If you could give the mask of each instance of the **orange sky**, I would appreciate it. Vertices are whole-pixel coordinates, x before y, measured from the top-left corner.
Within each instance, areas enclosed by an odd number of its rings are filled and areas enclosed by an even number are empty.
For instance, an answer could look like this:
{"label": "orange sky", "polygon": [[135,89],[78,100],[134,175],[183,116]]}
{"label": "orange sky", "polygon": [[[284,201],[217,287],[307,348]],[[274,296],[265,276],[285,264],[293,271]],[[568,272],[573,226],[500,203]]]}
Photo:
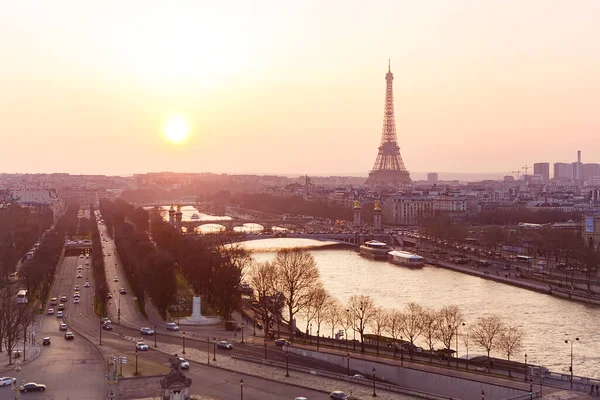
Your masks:
{"label": "orange sky", "polygon": [[[381,134],[387,61],[391,57],[394,80],[397,130],[406,168],[416,172],[506,172],[540,161],[574,161],[577,149],[583,150],[583,162],[600,162],[600,2],[593,0],[572,2],[547,0],[351,1],[252,2],[176,1],[110,1],[94,3],[64,0],[57,2],[21,1],[4,4],[0,29],[0,172],[55,172],[123,174],[151,171],[258,173],[366,174],[373,166]],[[191,123],[191,138],[183,145],[168,144],[160,133],[170,115],[182,115]]]}

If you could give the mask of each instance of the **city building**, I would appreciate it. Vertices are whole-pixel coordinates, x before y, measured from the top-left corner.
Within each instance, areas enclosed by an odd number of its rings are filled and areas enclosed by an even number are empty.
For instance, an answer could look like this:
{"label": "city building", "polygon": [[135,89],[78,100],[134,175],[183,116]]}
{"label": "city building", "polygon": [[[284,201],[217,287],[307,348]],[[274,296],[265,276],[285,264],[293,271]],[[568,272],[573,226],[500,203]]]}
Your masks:
{"label": "city building", "polygon": [[424,220],[433,216],[434,210],[434,199],[429,197],[423,196],[397,195],[387,198],[383,207],[383,220],[385,224],[397,226],[402,225],[417,225]]}
{"label": "city building", "polygon": [[427,182],[430,183],[434,184],[438,182],[438,174],[436,173],[428,173],[427,176]]}
{"label": "city building", "polygon": [[559,162],[558,163],[554,163],[554,179],[567,179],[571,180],[574,178],[573,171],[573,165],[569,163],[565,163]]}
{"label": "city building", "polygon": [[389,64],[386,76],[386,92],[384,118],[381,142],[376,160],[372,170],[369,175],[366,184],[370,186],[379,186],[406,187],[412,183],[409,173],[406,169],[401,156],[397,140],[394,111],[393,86],[393,75],[391,72],[391,67]]}
{"label": "city building", "polygon": [[546,162],[541,162],[543,163],[535,163],[534,166],[534,173],[535,175],[539,175],[542,177],[542,181],[547,183],[550,179],[550,164]]}
{"label": "city building", "polygon": [[596,249],[600,249],[600,212],[595,212],[583,216],[582,229],[582,237],[584,242],[588,247]]}

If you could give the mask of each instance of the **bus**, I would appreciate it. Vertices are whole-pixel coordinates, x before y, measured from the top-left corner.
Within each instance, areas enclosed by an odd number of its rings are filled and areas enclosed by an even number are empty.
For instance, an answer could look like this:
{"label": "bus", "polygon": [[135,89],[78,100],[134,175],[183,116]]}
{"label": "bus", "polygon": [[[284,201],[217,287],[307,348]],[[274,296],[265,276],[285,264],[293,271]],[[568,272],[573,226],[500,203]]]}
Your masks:
{"label": "bus", "polygon": [[527,263],[531,263],[533,260],[533,258],[528,256],[521,255],[517,255],[519,256],[516,256],[516,260],[519,262]]}
{"label": "bus", "polygon": [[23,289],[18,291],[16,301],[17,303],[24,304],[28,302],[27,295],[27,290],[26,290]]}

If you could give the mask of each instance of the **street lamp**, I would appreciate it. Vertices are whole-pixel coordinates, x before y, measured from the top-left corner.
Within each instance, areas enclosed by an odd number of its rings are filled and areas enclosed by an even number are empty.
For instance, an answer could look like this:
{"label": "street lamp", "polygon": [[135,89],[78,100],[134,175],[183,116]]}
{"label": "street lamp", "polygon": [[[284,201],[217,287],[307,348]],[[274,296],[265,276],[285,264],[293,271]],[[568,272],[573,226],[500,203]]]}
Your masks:
{"label": "street lamp", "polygon": [[527,355],[527,354],[524,355],[525,361],[525,375],[524,380],[527,381],[528,373]]}
{"label": "street lamp", "polygon": [[533,380],[531,377],[530,384],[530,388],[529,392],[530,400],[534,399],[533,398]]}
{"label": "street lamp", "polygon": [[350,356],[348,352],[347,355],[347,376],[350,376]]}
{"label": "street lamp", "polygon": [[183,345],[183,349],[182,354],[186,354],[185,349],[185,331],[181,332],[183,333],[182,338]]}
{"label": "street lamp", "polygon": [[103,324],[102,320],[100,320],[100,324],[99,328],[100,332],[99,339],[100,337],[99,341],[99,345],[102,345],[102,328]]}
{"label": "street lamp", "polygon": [[253,319],[253,336],[256,336],[256,315]]}
{"label": "street lamp", "polygon": [[265,336],[264,341],[264,359],[267,360],[267,339]]}
{"label": "street lamp", "polygon": [[241,378],[240,381],[240,399],[243,400],[243,378]]}
{"label": "street lamp", "polygon": [[567,339],[566,338],[565,343],[570,343],[571,347],[570,358],[570,369],[569,367],[570,373],[570,387],[572,390],[573,386],[573,345],[574,341],[579,341],[579,339],[577,336],[574,340],[572,339]]}
{"label": "street lamp", "polygon": [[216,337],[213,337],[213,361],[216,361]]}
{"label": "street lamp", "polygon": [[137,377],[138,373],[138,350],[136,346],[135,354],[136,366],[135,374]]}
{"label": "street lamp", "polygon": [[207,337],[207,365],[210,365],[210,339],[211,338]]}
{"label": "street lamp", "polygon": [[375,368],[374,366],[372,370],[373,376],[373,392],[372,396],[374,397],[378,397],[377,396],[375,388]]}
{"label": "street lamp", "polygon": [[155,324],[154,327],[154,347],[157,347],[157,328],[156,330],[157,326]]}
{"label": "street lamp", "polygon": [[289,350],[286,350],[286,375],[284,376],[288,377],[290,376],[289,373]]}
{"label": "street lamp", "polygon": [[241,332],[242,338],[241,343],[244,344],[244,325],[242,322],[241,328]]}
{"label": "street lamp", "polygon": [[404,358],[403,351],[403,336],[401,336],[400,346],[401,348],[400,347],[401,353],[401,367],[403,367],[403,362]]}

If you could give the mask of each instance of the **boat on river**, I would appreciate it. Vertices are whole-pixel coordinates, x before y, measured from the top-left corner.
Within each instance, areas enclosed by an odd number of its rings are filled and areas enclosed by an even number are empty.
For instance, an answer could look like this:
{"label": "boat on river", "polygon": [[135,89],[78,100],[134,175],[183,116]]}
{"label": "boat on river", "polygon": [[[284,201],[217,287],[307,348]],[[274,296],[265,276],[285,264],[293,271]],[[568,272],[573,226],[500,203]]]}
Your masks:
{"label": "boat on river", "polygon": [[366,242],[360,246],[359,251],[361,256],[372,259],[377,260],[388,260],[388,253],[393,249],[385,243],[374,240]]}
{"label": "boat on river", "polygon": [[195,213],[193,215],[192,213],[191,220],[199,220],[200,218],[199,214]]}
{"label": "boat on river", "polygon": [[405,251],[394,250],[388,252],[388,260],[392,263],[397,265],[406,266],[410,268],[419,268],[423,267],[424,263],[424,257]]}

